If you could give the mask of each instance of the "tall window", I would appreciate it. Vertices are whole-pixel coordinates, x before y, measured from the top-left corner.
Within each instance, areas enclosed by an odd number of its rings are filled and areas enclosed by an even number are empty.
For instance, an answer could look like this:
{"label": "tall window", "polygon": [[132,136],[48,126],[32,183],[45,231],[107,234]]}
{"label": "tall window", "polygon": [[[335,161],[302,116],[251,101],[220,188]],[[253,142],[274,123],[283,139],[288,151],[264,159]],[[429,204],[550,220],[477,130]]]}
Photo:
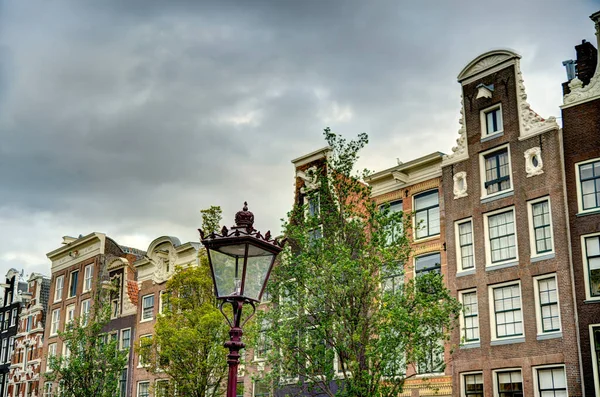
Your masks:
{"label": "tall window", "polygon": [[547,368],[536,368],[535,370],[537,381],[537,385],[535,385],[539,396],[547,397],[567,397],[567,387],[564,367],[553,367]]}
{"label": "tall window", "polygon": [[483,156],[484,161],[485,181],[484,180],[485,195],[490,195],[511,189],[509,156],[508,147]]}
{"label": "tall window", "polygon": [[536,286],[538,309],[538,329],[539,333],[547,333],[560,331],[561,327],[560,322],[558,296],[557,284],[555,275],[548,277],[541,277],[534,280],[537,284]]}
{"label": "tall window", "polygon": [[404,282],[404,268],[403,264],[398,264],[394,265],[390,264],[383,267],[381,271],[382,271],[382,289],[384,293],[386,292],[395,293],[400,291],[400,289]]}
{"label": "tall window", "polygon": [[600,235],[583,237],[583,247],[585,262],[586,267],[587,265],[587,276],[589,297],[593,298],[600,297]]}
{"label": "tall window", "polygon": [[439,252],[431,254],[423,255],[415,258],[415,272],[416,276],[432,272],[441,273],[441,257]]}
{"label": "tall window", "polygon": [[414,200],[415,206],[416,238],[418,239],[432,236],[439,235],[440,231],[439,201],[438,190],[434,190],[417,195]]}
{"label": "tall window", "polygon": [[510,371],[500,371],[496,372],[496,378],[498,394],[499,397],[523,397],[523,388],[522,375],[520,370],[514,370]]}
{"label": "tall window", "polygon": [[494,314],[493,318],[493,322],[495,326],[495,338],[502,338],[513,337],[523,335],[523,325],[520,290],[520,285],[517,283],[496,287],[492,287],[492,294]]}
{"label": "tall window", "polygon": [[84,325],[87,325],[90,314],[91,308],[91,301],[92,300],[88,299],[81,302],[81,317]]}
{"label": "tall window", "polygon": [[580,192],[581,196],[580,200],[581,204],[581,208],[583,211],[600,208],[600,160],[586,163],[578,166],[578,171],[580,182]]}
{"label": "tall window", "polygon": [[270,395],[270,388],[268,383],[264,381],[255,381],[254,384],[253,397],[269,397]]}
{"label": "tall window", "polygon": [[52,313],[50,335],[57,335],[58,333],[59,324],[60,318],[60,309],[55,309]]}
{"label": "tall window", "polygon": [[17,308],[13,308],[12,310],[11,317],[11,326],[15,326],[17,324],[18,312]]}
{"label": "tall window", "polygon": [[[400,222],[394,222],[388,226],[386,231],[388,235],[387,236],[387,243],[391,244],[395,241],[397,241],[399,237],[403,234],[403,224]],[[397,200],[389,203],[389,210],[390,214],[403,212],[403,200]],[[382,205],[381,209],[385,208]]]}
{"label": "tall window", "polygon": [[66,324],[68,324],[72,322],[74,320],[75,316],[75,306],[74,304],[72,305],[67,306],[66,311]]}
{"label": "tall window", "polygon": [[8,311],[4,313],[3,330],[7,330],[9,328],[10,314],[12,312]]}
{"label": "tall window", "polygon": [[64,277],[63,275],[56,277],[55,285],[54,298],[54,302],[59,302],[62,298],[64,283]]}
{"label": "tall window", "polygon": [[3,338],[5,339],[2,339],[1,351],[0,360],[1,363],[5,363],[7,361],[8,343],[8,338]]}
{"label": "tall window", "polygon": [[13,358],[12,357],[14,350],[15,338],[16,337],[12,336],[9,338],[8,347],[8,359],[9,361]]}
{"label": "tall window", "polygon": [[456,226],[457,246],[457,255],[459,268],[457,270],[462,271],[472,269],[475,267],[473,243],[473,234],[472,221],[470,218],[469,220],[457,222]]}
{"label": "tall window", "polygon": [[425,348],[424,355],[416,364],[416,369],[418,374],[429,374],[443,372],[444,364],[444,345],[443,341],[439,340],[430,340]]}
{"label": "tall window", "polygon": [[472,373],[470,374],[464,374],[463,379],[464,397],[484,397],[483,384],[483,373]]}
{"label": "tall window", "polygon": [[488,247],[490,263],[495,264],[508,260],[516,259],[517,255],[516,236],[514,217],[514,209],[492,214],[486,216],[488,226],[487,231],[489,242]]}
{"label": "tall window", "polygon": [[128,350],[130,349],[131,337],[131,329],[123,329],[121,332],[121,341],[120,346],[122,350]]}
{"label": "tall window", "polygon": [[155,392],[155,397],[170,397],[173,395],[172,394],[169,389],[169,381],[167,380],[157,380],[155,386],[156,391]]}
{"label": "tall window", "polygon": [[484,111],[485,127],[485,131],[487,136],[503,131],[502,112],[500,105],[490,110]]}
{"label": "tall window", "polygon": [[270,340],[268,336],[268,332],[270,327],[270,323],[267,320],[263,319],[259,333],[258,338],[257,345],[255,349],[255,360],[265,359],[270,349]]}
{"label": "tall window", "polygon": [[530,217],[531,236],[532,242],[532,255],[539,255],[553,251],[552,230],[549,199],[544,199],[529,203]]}
{"label": "tall window", "polygon": [[320,210],[320,199],[318,194],[315,194],[311,196],[306,196],[308,201],[307,206],[307,215],[311,217],[315,217],[319,216]]}
{"label": "tall window", "polygon": [[51,372],[51,365],[50,367],[51,362],[51,358],[56,356],[57,350],[57,343],[52,343],[48,345],[48,350],[46,366],[46,370],[47,372]]}
{"label": "tall window", "polygon": [[119,380],[119,397],[126,397],[127,395],[127,374],[128,370],[129,369],[125,368],[121,370],[121,372]]}
{"label": "tall window", "polygon": [[[150,334],[148,335],[144,335],[140,336],[140,346],[147,346],[152,343],[152,335]],[[145,366],[147,363],[144,362],[143,357],[140,353],[138,359],[138,366]]]}
{"label": "tall window", "polygon": [[142,298],[142,321],[146,320],[150,320],[153,318],[154,304],[154,294],[150,294],[152,295],[147,295]]}
{"label": "tall window", "polygon": [[46,397],[53,397],[53,383],[51,382],[45,382],[44,385],[43,396]]}
{"label": "tall window", "polygon": [[138,382],[138,386],[137,397],[148,397],[150,396],[149,392],[149,388],[150,384],[148,381],[143,381],[145,382]]}
{"label": "tall window", "polygon": [[77,291],[78,277],[78,275],[79,271],[73,271],[70,275],[69,294],[69,298],[75,296]]}
{"label": "tall window", "polygon": [[478,303],[476,291],[472,290],[461,294],[463,309],[462,333],[462,337],[465,343],[471,343],[479,341]]}
{"label": "tall window", "polygon": [[93,264],[92,264],[85,266],[84,273],[84,285],[83,292],[86,292],[91,290],[92,286],[93,272],[93,268],[94,268]]}

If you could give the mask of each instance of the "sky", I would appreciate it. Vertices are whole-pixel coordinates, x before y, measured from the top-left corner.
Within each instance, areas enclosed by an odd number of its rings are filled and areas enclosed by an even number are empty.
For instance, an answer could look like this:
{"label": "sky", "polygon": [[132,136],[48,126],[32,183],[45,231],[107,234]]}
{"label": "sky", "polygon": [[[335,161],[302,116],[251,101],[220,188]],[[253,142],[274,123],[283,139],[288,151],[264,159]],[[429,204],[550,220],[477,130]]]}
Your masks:
{"label": "sky", "polygon": [[379,171],[435,151],[450,153],[457,137],[461,88],[455,79],[464,66],[480,54],[494,48],[510,48],[522,55],[521,66],[530,105],[543,117],[560,116],[561,84],[567,77],[561,61],[576,57],[573,47],[585,39],[596,44],[591,14],[600,9],[600,0],[469,1],[237,0],[204,1],[102,0],[0,0],[0,275],[12,268],[51,274],[47,253],[61,246],[62,237],[104,232],[120,244],[145,250],[153,239],[169,234],[183,241],[199,241],[200,210],[219,204],[223,209],[223,225],[232,226],[235,214],[247,200],[258,230],[277,233],[293,202],[294,171],[291,160],[325,146],[322,131],[327,127],[349,139],[365,131],[371,142],[362,152],[359,167]]}

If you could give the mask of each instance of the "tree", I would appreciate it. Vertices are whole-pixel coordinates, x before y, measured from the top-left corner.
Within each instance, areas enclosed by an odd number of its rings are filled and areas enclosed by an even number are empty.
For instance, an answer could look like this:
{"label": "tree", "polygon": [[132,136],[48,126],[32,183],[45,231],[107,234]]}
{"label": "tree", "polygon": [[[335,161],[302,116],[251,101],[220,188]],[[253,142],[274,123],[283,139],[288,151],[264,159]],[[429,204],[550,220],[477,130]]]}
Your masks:
{"label": "tree", "polygon": [[[326,129],[325,138],[332,150],[331,155],[317,171],[318,188],[304,196],[304,203],[295,205],[284,227],[289,243],[273,273],[269,286],[274,304],[270,309],[259,313],[257,324],[270,324],[263,332],[272,343],[267,358],[273,370],[266,378],[290,394],[316,393],[331,396],[396,396],[403,389],[407,365],[434,366],[441,364],[436,359],[443,350],[443,341],[447,339],[461,308],[444,285],[441,275],[432,273],[414,278],[408,276],[406,263],[410,253],[410,215],[377,206],[370,198],[370,187],[361,181],[368,173],[352,174],[359,152],[368,142],[367,134],[360,134],[357,140],[349,142]],[[291,381],[296,387],[286,387]]]}
{"label": "tree", "polygon": [[64,332],[59,332],[59,338],[64,342],[63,354],[48,357],[48,372],[44,375],[46,380],[59,383],[58,391],[54,395],[58,397],[119,397],[118,385],[122,370],[127,364],[127,352],[119,349],[117,338],[112,336],[105,331],[110,319],[111,308],[102,298],[105,292],[99,287],[91,313],[75,319],[68,323]]}
{"label": "tree", "polygon": [[[226,324],[220,312],[216,307],[209,265],[205,252],[201,250],[199,254],[200,266],[177,267],[174,275],[167,282],[163,298],[167,302],[156,322],[153,338],[143,339],[137,350],[150,372],[167,375],[171,379],[170,385],[180,396],[213,397],[221,394],[224,380],[227,374],[226,351],[222,344],[228,337]],[[213,231],[218,230],[221,209],[214,206],[203,212],[203,229]],[[171,394],[167,390],[165,396]]]}

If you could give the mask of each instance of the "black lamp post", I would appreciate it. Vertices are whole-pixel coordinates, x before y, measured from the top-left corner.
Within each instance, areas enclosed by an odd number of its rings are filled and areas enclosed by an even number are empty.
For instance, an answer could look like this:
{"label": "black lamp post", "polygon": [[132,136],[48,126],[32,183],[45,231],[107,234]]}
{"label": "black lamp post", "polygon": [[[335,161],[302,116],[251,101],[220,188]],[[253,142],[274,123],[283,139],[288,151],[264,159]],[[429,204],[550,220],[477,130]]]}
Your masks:
{"label": "black lamp post", "polygon": [[[207,234],[199,229],[202,244],[206,247],[217,299],[220,300],[219,309],[225,317],[230,326],[230,340],[223,345],[229,349],[228,359],[229,371],[227,391],[227,397],[236,397],[237,375],[240,356],[239,351],[246,346],[241,340],[243,334],[242,327],[256,311],[256,304],[260,301],[277,255],[283,248],[285,240],[272,239],[269,231],[263,236],[253,228],[254,216],[248,209],[246,201],[242,211],[238,212],[235,217],[236,225],[229,230],[224,226],[220,234],[216,233]],[[243,304],[251,305],[252,311],[242,324],[241,324]],[[228,317],[223,310],[224,304],[232,304],[232,317]]]}

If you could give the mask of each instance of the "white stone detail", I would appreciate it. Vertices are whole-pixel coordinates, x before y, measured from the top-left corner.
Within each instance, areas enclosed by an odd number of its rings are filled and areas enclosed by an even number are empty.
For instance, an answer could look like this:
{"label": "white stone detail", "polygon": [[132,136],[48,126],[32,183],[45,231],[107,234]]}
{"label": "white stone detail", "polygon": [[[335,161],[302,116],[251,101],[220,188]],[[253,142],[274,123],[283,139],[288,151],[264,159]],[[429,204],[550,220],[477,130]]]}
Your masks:
{"label": "white stone detail", "polygon": [[467,65],[467,66],[459,76],[459,80],[462,80],[479,73],[512,58],[512,56],[506,53],[497,53],[499,54],[484,57],[480,59],[476,59],[474,64]]}
{"label": "white stone detail", "polygon": [[304,181],[305,186],[300,189],[301,193],[305,194],[311,191],[318,189],[319,185],[317,167],[313,166],[306,170],[306,172],[298,170],[295,175]]}
{"label": "white stone detail", "polygon": [[[526,169],[527,177],[531,177],[542,174],[544,173],[543,168],[543,163],[541,155],[541,151],[540,147],[534,147],[529,149],[524,152],[524,156],[526,161]],[[537,165],[534,164],[534,157],[537,161]]]}
{"label": "white stone detail", "polygon": [[467,191],[467,182],[466,177],[467,175],[465,171],[457,172],[453,177],[454,185],[453,187],[454,199],[457,199],[468,196]]}
{"label": "white stone detail", "polygon": [[459,121],[460,127],[458,132],[459,136],[456,141],[457,144],[458,145],[452,148],[452,154],[444,155],[442,163],[442,167],[457,162],[468,159],[467,135],[466,126],[464,120],[464,102],[462,94],[461,96],[461,105],[460,116]]}

